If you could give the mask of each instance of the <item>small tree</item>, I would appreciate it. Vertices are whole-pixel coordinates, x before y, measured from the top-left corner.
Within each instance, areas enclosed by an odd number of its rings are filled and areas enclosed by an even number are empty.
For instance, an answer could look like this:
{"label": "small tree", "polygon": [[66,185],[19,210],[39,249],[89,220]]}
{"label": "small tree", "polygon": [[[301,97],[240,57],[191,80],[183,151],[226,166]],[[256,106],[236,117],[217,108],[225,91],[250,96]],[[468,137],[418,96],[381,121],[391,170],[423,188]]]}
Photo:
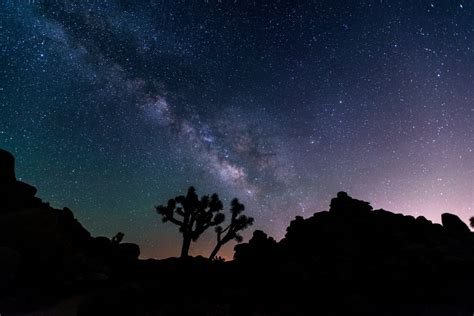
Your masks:
{"label": "small tree", "polygon": [[111,240],[113,244],[120,244],[124,237],[124,233],[120,232],[119,232],[111,239],[113,240]]}
{"label": "small tree", "polygon": [[470,225],[473,229],[474,227],[474,217],[471,217],[470,220]]}
{"label": "small tree", "polygon": [[183,241],[181,253],[181,258],[188,256],[191,241],[196,241],[202,233],[210,227],[218,225],[223,222],[225,218],[224,214],[219,212],[224,208],[217,194],[214,194],[210,197],[206,195],[199,198],[194,187],[190,187],[186,196],[179,196],[169,200],[166,206],[162,205],[156,207],[157,214],[161,214],[163,222],[170,222],[178,226],[180,231],[183,236]]}
{"label": "small tree", "polygon": [[228,226],[224,228],[221,226],[217,226],[215,230],[217,234],[217,243],[211,254],[209,258],[212,260],[217,254],[222,246],[228,242],[234,240],[240,243],[243,239],[239,232],[245,229],[253,224],[254,219],[245,215],[240,214],[245,210],[244,205],[239,202],[238,199],[233,199],[231,203],[231,220]]}

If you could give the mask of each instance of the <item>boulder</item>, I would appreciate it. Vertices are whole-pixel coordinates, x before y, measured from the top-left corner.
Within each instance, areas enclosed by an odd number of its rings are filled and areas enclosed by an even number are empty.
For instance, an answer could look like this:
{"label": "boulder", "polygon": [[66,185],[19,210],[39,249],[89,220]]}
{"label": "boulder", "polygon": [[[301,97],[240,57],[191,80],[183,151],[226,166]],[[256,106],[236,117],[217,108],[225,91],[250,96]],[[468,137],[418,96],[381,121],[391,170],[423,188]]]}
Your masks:
{"label": "boulder", "polygon": [[16,181],[15,170],[15,160],[12,154],[0,148],[0,211],[5,212],[25,208],[38,207],[42,204],[41,200],[35,197],[37,190],[35,187],[20,181]]}
{"label": "boulder", "polygon": [[358,200],[351,197],[345,192],[342,191],[337,193],[337,197],[332,199],[330,206],[330,211],[340,213],[345,215],[349,215],[355,212],[360,213],[371,211],[372,207],[369,202]]}
{"label": "boulder", "polygon": [[421,225],[431,225],[432,223],[431,221],[427,219],[423,216],[418,216],[416,219],[417,223]]}
{"label": "boulder", "polygon": [[117,252],[120,257],[125,257],[131,259],[138,259],[138,258],[140,254],[140,249],[138,245],[131,243],[119,243],[117,247]]}
{"label": "boulder", "polygon": [[469,233],[470,231],[469,227],[457,216],[453,214],[448,213],[444,213],[441,215],[442,223],[443,227],[448,231],[454,233]]}
{"label": "boulder", "polygon": [[274,256],[274,252],[277,245],[276,241],[261,230],[255,230],[252,237],[248,243],[242,244],[237,244],[234,248],[235,252],[234,259],[242,261],[267,261],[272,260]]}
{"label": "boulder", "polygon": [[112,243],[110,239],[104,236],[98,236],[91,239],[88,246],[88,250],[92,255],[109,256],[111,253],[114,245]]}
{"label": "boulder", "polygon": [[9,152],[5,150],[1,149],[0,150],[0,185],[3,184],[7,184],[12,183],[16,181],[15,170],[15,160],[13,155]]}

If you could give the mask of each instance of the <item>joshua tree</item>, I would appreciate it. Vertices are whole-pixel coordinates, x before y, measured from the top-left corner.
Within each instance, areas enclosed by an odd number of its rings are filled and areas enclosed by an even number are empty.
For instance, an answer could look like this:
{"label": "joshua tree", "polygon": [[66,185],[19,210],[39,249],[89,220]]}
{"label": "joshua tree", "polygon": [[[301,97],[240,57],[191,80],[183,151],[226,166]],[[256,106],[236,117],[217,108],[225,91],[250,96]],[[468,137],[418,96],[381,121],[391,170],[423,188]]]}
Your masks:
{"label": "joshua tree", "polygon": [[231,203],[231,220],[227,227],[217,226],[215,230],[217,234],[217,243],[209,258],[212,260],[216,255],[219,251],[222,246],[233,239],[239,243],[242,242],[242,236],[238,232],[242,231],[253,224],[254,219],[245,215],[240,214],[245,210],[244,205],[239,202],[238,199],[233,199]]}
{"label": "joshua tree", "polygon": [[[166,206],[162,205],[156,207],[157,213],[161,215],[163,222],[170,222],[178,226],[180,231],[183,236],[183,241],[181,253],[181,258],[188,256],[191,241],[196,241],[203,232],[210,227],[218,225],[223,222],[225,218],[224,214],[219,212],[224,208],[217,194],[203,196],[199,199],[194,187],[190,187],[186,196],[179,196],[169,200]],[[179,220],[176,216],[180,216]]]}
{"label": "joshua tree", "polygon": [[122,241],[124,237],[124,233],[120,232],[118,232],[112,239],[112,243],[116,244],[120,244],[121,240]]}

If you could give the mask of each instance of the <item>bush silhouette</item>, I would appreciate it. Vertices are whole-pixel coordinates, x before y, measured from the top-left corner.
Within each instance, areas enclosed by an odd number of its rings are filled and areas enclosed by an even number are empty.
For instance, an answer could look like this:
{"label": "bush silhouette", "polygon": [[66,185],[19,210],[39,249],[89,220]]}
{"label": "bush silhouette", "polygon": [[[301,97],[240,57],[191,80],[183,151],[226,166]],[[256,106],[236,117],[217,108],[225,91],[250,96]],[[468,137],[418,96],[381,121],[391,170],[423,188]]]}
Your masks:
{"label": "bush silhouette", "polygon": [[245,206],[238,201],[238,199],[233,199],[231,203],[231,220],[229,224],[224,229],[221,225],[216,227],[217,241],[216,245],[211,254],[209,258],[212,260],[217,254],[222,246],[233,239],[239,243],[243,241],[242,236],[238,232],[242,231],[253,224],[254,218],[243,215],[240,214],[245,210]]}
{"label": "bush silhouette", "polygon": [[[183,236],[183,241],[181,253],[181,258],[187,257],[190,247],[191,241],[196,241],[202,233],[210,227],[221,224],[225,218],[224,214],[219,212],[223,209],[223,205],[216,193],[210,196],[206,195],[199,198],[194,187],[189,187],[186,197],[182,195],[169,200],[166,206],[162,205],[156,207],[157,213],[161,215],[163,222],[170,222],[178,226],[180,231]],[[179,220],[177,216],[181,217]]]}
{"label": "bush silhouette", "polygon": [[226,260],[225,258],[218,256],[216,258],[215,256],[212,260],[216,262],[225,262]]}
{"label": "bush silhouette", "polygon": [[474,217],[471,217],[470,220],[470,225],[473,229],[474,227]]}

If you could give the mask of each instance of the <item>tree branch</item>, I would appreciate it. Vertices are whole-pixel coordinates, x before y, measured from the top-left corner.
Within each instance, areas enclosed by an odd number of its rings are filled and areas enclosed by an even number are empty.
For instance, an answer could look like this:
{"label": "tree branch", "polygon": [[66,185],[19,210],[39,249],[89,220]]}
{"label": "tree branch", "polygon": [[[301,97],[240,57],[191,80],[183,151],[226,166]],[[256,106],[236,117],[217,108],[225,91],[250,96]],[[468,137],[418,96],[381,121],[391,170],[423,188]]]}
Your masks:
{"label": "tree branch", "polygon": [[167,220],[175,224],[175,225],[182,226],[184,225],[182,221],[180,221],[173,217],[168,217]]}

